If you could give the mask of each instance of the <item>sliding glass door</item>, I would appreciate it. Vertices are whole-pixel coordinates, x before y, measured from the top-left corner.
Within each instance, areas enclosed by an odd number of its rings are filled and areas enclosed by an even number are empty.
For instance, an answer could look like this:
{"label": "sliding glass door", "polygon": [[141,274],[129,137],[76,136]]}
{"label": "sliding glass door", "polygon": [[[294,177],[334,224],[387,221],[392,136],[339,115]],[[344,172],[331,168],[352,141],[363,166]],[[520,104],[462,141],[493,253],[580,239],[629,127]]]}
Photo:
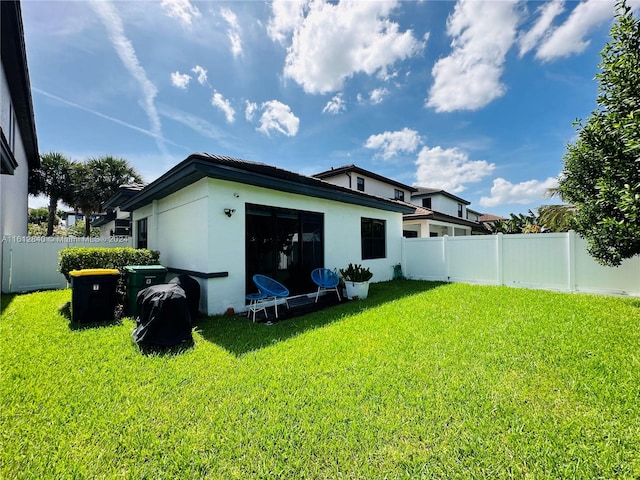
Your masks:
{"label": "sliding glass door", "polygon": [[324,262],[323,214],[319,213],[251,204],[246,204],[246,292],[256,291],[252,279],[254,274],[262,274],[272,277],[285,285],[292,294],[308,293],[316,290],[309,274],[314,268],[322,267]]}

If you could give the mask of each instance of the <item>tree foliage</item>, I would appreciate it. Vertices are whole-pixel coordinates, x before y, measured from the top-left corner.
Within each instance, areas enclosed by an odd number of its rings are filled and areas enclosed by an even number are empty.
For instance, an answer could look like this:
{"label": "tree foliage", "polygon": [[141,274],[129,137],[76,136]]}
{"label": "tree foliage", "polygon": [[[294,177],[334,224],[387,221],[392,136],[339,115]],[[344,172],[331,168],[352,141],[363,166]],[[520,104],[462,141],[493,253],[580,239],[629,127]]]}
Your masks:
{"label": "tree foliage", "polygon": [[[94,214],[100,212],[103,203],[118,191],[121,185],[142,182],[141,178],[134,168],[130,166],[126,160],[110,156],[89,159],[87,162],[74,164],[72,177],[74,186],[74,194],[70,205],[83,213],[88,220]],[[85,226],[85,236],[90,236],[90,221]]]}
{"label": "tree foliage", "polygon": [[568,145],[564,158],[564,167],[561,175],[559,188],[563,198],[575,207],[574,229],[588,241],[590,254],[603,265],[617,266],[624,260],[640,253],[640,147],[640,21],[634,18],[631,9],[624,0],[617,3],[616,20],[611,30],[610,40],[601,53],[600,71],[596,76],[599,83],[598,107],[584,123],[577,122],[578,137],[575,143]]}
{"label": "tree foliage", "polygon": [[68,203],[72,199],[73,193],[73,187],[71,179],[72,173],[72,162],[62,154],[58,152],[51,152],[40,156],[41,164],[38,168],[30,170],[29,175],[29,185],[28,190],[30,194],[35,195],[43,194],[49,198],[47,227],[46,236],[52,236],[54,227],[57,207],[59,200]]}

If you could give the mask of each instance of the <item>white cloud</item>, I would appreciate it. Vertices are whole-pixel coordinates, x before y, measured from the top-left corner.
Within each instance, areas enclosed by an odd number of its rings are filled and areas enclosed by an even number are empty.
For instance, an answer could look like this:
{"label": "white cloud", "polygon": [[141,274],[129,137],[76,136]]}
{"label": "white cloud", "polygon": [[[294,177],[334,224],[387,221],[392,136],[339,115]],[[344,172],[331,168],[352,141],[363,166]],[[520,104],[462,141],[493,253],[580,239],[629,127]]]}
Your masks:
{"label": "white cloud", "polygon": [[240,35],[240,28],[238,23],[236,14],[232,11],[226,8],[221,8],[220,13],[221,15],[229,25],[229,29],[227,31],[227,35],[230,41],[231,45],[231,51],[234,57],[242,56],[243,50],[242,43]]}
{"label": "white cloud", "polygon": [[591,29],[605,21],[613,19],[615,7],[615,0],[586,0],[576,6],[565,23],[553,31],[542,43],[536,53],[536,58],[547,61],[580,53],[585,50],[590,41],[584,39]]}
{"label": "white cloud", "polygon": [[207,70],[204,68],[198,65],[196,65],[191,71],[197,75],[197,79],[200,84],[204,86],[207,82]]}
{"label": "white cloud", "polygon": [[269,23],[268,32],[272,39],[283,43],[291,37],[284,68],[284,75],[300,84],[307,93],[327,93],[341,90],[346,80],[358,73],[373,75],[419,52],[425,44],[416,39],[411,30],[400,32],[398,24],[386,18],[399,3],[395,2],[364,1],[331,3],[321,0],[300,3],[287,0],[277,0],[272,3],[272,16]]}
{"label": "white cloud", "polygon": [[403,130],[393,132],[387,131],[381,134],[371,135],[367,140],[364,146],[369,149],[382,150],[381,157],[386,160],[398,155],[402,152],[410,153],[415,152],[422,142],[417,131],[405,127]]}
{"label": "white cloud", "polygon": [[190,27],[192,23],[192,18],[201,16],[200,11],[187,0],[162,0],[161,7],[164,9],[167,16],[177,19],[184,27]]}
{"label": "white cloud", "polygon": [[186,89],[191,79],[191,76],[187,74],[181,74],[177,71],[172,73],[171,74],[171,79],[172,85],[178,88],[182,89]]}
{"label": "white cloud", "polygon": [[292,113],[290,107],[276,100],[272,100],[263,103],[261,107],[263,111],[260,121],[260,127],[256,129],[268,135],[272,129],[287,136],[296,136],[299,126],[299,118]]}
{"label": "white cloud", "polygon": [[454,51],[448,56],[437,61],[432,70],[434,80],[426,105],[434,108],[438,112],[449,112],[459,110],[478,110],[504,94],[506,87],[500,82],[506,55],[514,41],[519,18],[516,9],[517,1],[467,0],[459,0],[452,15],[447,20],[447,32],[453,39],[451,45]]}
{"label": "white cloud", "polygon": [[308,0],[302,1],[276,0],[272,2],[272,16],[269,21],[267,29],[268,34],[271,39],[280,43],[284,44],[287,39],[289,34],[302,24],[304,20],[304,8],[309,3]]}
{"label": "white cloud", "polygon": [[234,122],[235,112],[228,99],[225,99],[222,94],[214,90],[214,94],[211,101],[212,105],[219,109],[225,114],[226,120],[229,124]]}
{"label": "white cloud", "polygon": [[551,2],[545,3],[537,9],[539,16],[536,22],[529,31],[520,35],[519,40],[520,48],[519,55],[521,57],[534,48],[544,36],[548,34],[552,26],[553,21],[558,15],[564,11],[564,0],[552,0]]}
{"label": "white cloud", "polygon": [[322,113],[326,113],[336,115],[346,110],[346,106],[342,96],[342,94],[336,94],[332,99],[328,101],[324,108],[323,107]]}
{"label": "white cloud", "polygon": [[246,107],[245,108],[245,117],[247,121],[252,121],[255,113],[258,107],[257,108],[257,103],[251,102],[247,100],[245,100]]}
{"label": "white cloud", "polygon": [[469,159],[467,154],[456,148],[443,149],[439,146],[432,148],[425,146],[419,153],[416,161],[417,169],[416,175],[417,179],[416,185],[436,188],[440,188],[452,193],[461,192],[466,188],[463,184],[477,182],[494,172],[495,164],[480,160],[473,161]]}
{"label": "white cloud", "polygon": [[112,3],[105,1],[103,2],[89,2],[89,4],[99,16],[106,29],[111,43],[122,62],[125,67],[138,84],[142,92],[143,97],[141,103],[144,110],[151,124],[151,130],[157,139],[157,145],[163,153],[167,153],[163,142],[159,139],[163,138],[160,118],[156,109],[155,102],[155,98],[158,92],[156,86],[149,80],[144,69],[141,65],[131,42],[125,35],[123,23]]}
{"label": "white cloud", "polygon": [[535,180],[531,180],[514,184],[502,178],[498,178],[494,179],[490,197],[481,197],[479,204],[484,207],[493,207],[505,204],[528,204],[542,199],[549,188],[554,188],[558,186],[558,182],[556,178],[550,177],[543,181]]}
{"label": "white cloud", "polygon": [[381,103],[384,99],[384,97],[390,92],[385,88],[379,88],[372,90],[370,93],[370,100],[372,104],[377,104]]}

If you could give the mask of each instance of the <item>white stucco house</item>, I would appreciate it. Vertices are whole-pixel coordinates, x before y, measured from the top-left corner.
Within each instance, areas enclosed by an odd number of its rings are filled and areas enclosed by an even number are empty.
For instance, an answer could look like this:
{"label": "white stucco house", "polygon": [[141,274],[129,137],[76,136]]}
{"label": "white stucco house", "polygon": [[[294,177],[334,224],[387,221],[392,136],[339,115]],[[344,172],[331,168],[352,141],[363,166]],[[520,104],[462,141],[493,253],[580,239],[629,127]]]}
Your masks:
{"label": "white stucco house", "polygon": [[[30,169],[38,167],[40,163],[25,46],[20,2],[7,0],[0,2],[0,54],[2,69],[0,77],[0,239],[6,236],[23,236],[27,234],[28,212],[28,178]],[[0,256],[0,271],[2,271],[2,261]]]}
{"label": "white stucco house", "polygon": [[413,212],[404,215],[403,226],[404,236],[409,237],[465,236],[474,233],[486,233],[479,221],[480,214],[468,208],[470,202],[443,190],[437,189],[409,186],[354,165],[347,165],[321,172],[313,176],[336,185],[414,205]]}
{"label": "white stucco house", "polygon": [[200,310],[208,314],[222,314],[230,307],[237,311],[246,310],[246,294],[256,291],[251,278],[257,273],[265,274],[283,283],[293,295],[314,292],[315,288],[310,277],[311,270],[317,267],[342,268],[351,263],[361,263],[374,273],[373,281],[384,281],[393,278],[393,266],[401,262],[402,238],[402,214],[414,211],[412,207],[381,197],[361,192],[264,164],[227,157],[201,153],[193,154],[119,206],[121,211],[131,211],[134,241],[136,246],[160,251],[162,264],[174,273],[185,273],[199,280],[202,289]]}

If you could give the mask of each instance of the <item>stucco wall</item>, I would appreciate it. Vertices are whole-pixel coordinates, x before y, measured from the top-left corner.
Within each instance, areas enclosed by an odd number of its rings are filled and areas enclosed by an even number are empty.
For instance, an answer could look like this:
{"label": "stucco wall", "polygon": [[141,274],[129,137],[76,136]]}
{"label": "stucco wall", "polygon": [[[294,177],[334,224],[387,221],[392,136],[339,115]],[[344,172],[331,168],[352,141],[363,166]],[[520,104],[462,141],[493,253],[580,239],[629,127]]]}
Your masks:
{"label": "stucco wall", "polygon": [[[346,267],[349,262],[361,263],[370,268],[374,274],[372,281],[384,281],[392,278],[393,266],[401,262],[402,214],[389,212],[294,194],[285,193],[232,182],[209,179],[204,179],[156,202],[156,207],[148,206],[133,213],[134,221],[149,216],[149,248],[160,250],[162,265],[207,273],[228,272],[228,276],[220,278],[198,279],[202,288],[201,309],[211,314],[222,314],[230,307],[237,311],[245,311],[245,207],[248,203],[324,213],[325,266],[329,268]],[[360,217],[367,217],[386,220],[387,244],[387,255],[385,259],[361,260]],[[229,218],[224,212],[225,208],[235,209],[234,214]],[[157,218],[157,233],[152,225],[153,218]]]}
{"label": "stucco wall", "polygon": [[[0,235],[26,235],[27,231],[28,211],[28,165],[20,131],[16,123],[14,156],[18,164],[13,175],[0,175]],[[8,136],[10,117],[10,106],[11,99],[3,66],[0,78],[0,123],[4,132]]]}
{"label": "stucco wall", "polygon": [[[458,218],[458,202],[455,200],[447,197],[443,195],[434,195],[432,198],[432,210],[450,215]],[[466,207],[463,203],[463,216],[460,218],[466,218]]]}

